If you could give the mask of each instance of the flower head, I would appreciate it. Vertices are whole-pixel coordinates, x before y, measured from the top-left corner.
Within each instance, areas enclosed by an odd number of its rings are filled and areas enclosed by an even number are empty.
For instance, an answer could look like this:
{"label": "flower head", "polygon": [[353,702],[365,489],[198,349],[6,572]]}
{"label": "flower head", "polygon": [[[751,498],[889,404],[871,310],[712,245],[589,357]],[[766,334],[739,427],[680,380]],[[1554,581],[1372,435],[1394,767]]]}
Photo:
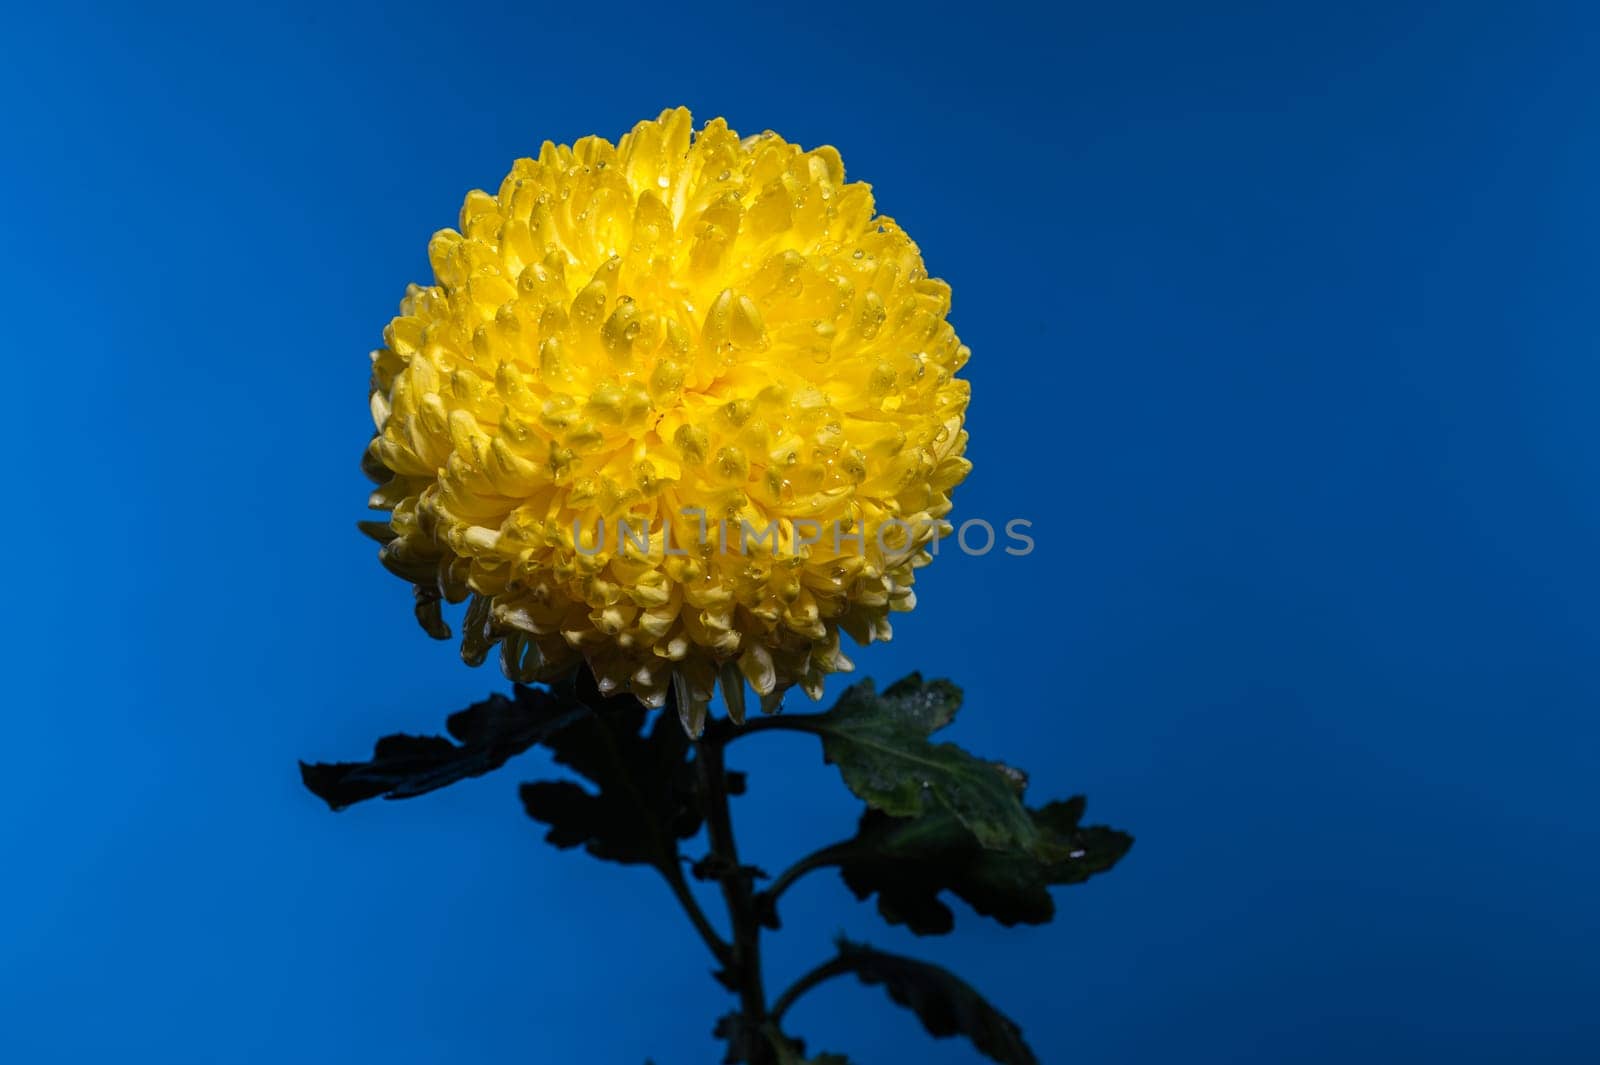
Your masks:
{"label": "flower head", "polygon": [[770,710],[794,684],[818,699],[825,674],[852,668],[838,646],[841,629],[862,644],[891,636],[887,612],[912,608],[913,569],[929,561],[931,540],[946,531],[951,489],[965,477],[967,383],[954,377],[969,355],[946,320],[951,291],[927,274],[917,247],[892,219],[876,215],[869,186],[847,182],[835,148],[801,149],[770,132],[742,139],[719,118],[693,134],[689,112],[680,108],[639,124],[615,146],[594,136],[517,161],[496,194],[469,192],[456,230],[439,231],[428,247],[435,283],[410,287],[372,360],[371,403],[376,432],[363,461],[388,524],[368,523],[387,566],[416,585],[418,617],[434,636],[449,637],[438,604],[468,600],[462,655],[476,665],[498,644],[505,673],[517,680],[545,679],[586,659],[602,691],[630,690],[653,706],[673,687],[687,728],[698,733],[719,677],[731,715],[741,719],[746,680]]}

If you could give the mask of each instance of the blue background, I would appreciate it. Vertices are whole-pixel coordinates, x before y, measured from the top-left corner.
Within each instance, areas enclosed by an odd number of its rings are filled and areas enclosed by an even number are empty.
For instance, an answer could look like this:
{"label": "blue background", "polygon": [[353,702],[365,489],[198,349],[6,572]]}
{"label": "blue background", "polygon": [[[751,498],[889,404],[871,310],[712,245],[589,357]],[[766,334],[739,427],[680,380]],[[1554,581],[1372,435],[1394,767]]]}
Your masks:
{"label": "blue background", "polygon": [[[426,238],[541,140],[619,133],[670,104],[839,149],[955,289],[954,323],[973,350],[972,477],[957,496],[958,517],[1033,519],[1039,547],[1031,558],[945,556],[919,580],[920,608],[857,664],[884,681],[922,665],[960,680],[970,696],[953,738],[1032,770],[1036,797],[1087,792],[1091,817],[1132,830],[1139,842],[1112,875],[1059,893],[1060,918],[1046,929],[1004,930],[960,910],[955,936],[917,941],[853,902],[832,873],[803,880],[768,951],[772,987],[810,966],[835,930],[956,966],[1021,1021],[1045,1062],[1579,1062],[1600,1058],[1597,790],[1600,604],[1596,325],[1600,17],[1575,4],[823,6],[388,5],[12,8],[5,17],[3,194],[7,475],[6,764],[0,783],[0,1059],[12,1062],[712,1062],[711,1020],[727,1001],[665,889],[650,875],[547,849],[514,798],[545,756],[423,799],[330,813],[299,787],[294,760],[361,757],[382,732],[437,730],[446,712],[505,684],[426,638],[352,522],[363,515],[367,356],[408,280],[426,279]],[[768,867],[849,831],[856,808],[808,740],[771,734],[734,749],[755,784],[735,813],[749,859]],[[795,1009],[794,1028],[863,1062],[976,1060],[964,1044],[931,1041],[878,991],[839,981]]]}

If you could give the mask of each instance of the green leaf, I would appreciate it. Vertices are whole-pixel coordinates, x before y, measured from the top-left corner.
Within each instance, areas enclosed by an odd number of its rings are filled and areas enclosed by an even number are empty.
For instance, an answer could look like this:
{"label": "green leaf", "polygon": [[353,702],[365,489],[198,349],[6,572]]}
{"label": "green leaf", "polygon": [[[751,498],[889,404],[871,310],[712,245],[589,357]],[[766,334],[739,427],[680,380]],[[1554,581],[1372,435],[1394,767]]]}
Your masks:
{"label": "green leaf", "polygon": [[1014,773],[981,759],[950,743],[934,744],[927,737],[950,722],[960,705],[961,690],[945,679],[926,682],[915,672],[878,694],[870,679],[849,688],[829,712],[768,720],[820,735],[826,761],[837,765],[849,789],[870,805],[896,817],[914,817],[933,810],[947,810],[987,848],[1032,847],[1036,841],[1036,827],[1019,801]]}
{"label": "green leaf", "polygon": [[448,717],[447,729],[451,737],[396,734],[378,740],[372,758],[365,762],[299,764],[304,785],[335,810],[378,796],[393,800],[413,797],[492,771],[545,738],[589,714],[589,709],[568,691],[552,691],[516,686],[512,698],[498,693]]}
{"label": "green leaf", "polygon": [[985,1000],[974,988],[943,967],[880,951],[842,938],[838,942],[838,971],[853,972],[864,984],[884,986],[893,1001],[914,1011],[926,1030],[935,1037],[964,1036],[982,1053],[1003,1065],[1038,1065],[1038,1059],[1022,1038],[1020,1027]]}
{"label": "green leaf", "polygon": [[916,935],[944,934],[953,928],[953,911],[938,897],[946,890],[963,899],[978,913],[1006,925],[1046,923],[1055,915],[1049,886],[1079,883],[1110,869],[1133,845],[1130,835],[1102,826],[1079,827],[1085,801],[1079,797],[1028,811],[1039,838],[1034,848],[987,849],[953,814],[939,810],[914,819],[894,818],[870,808],[863,814],[856,837],[832,851],[846,884],[859,900],[877,893],[879,913],[892,924],[906,924]]}
{"label": "green leaf", "polygon": [[[521,797],[528,815],[550,827],[545,839],[560,848],[582,846],[595,857],[627,864],[648,864],[677,873],[679,840],[694,836],[703,822],[703,803],[690,755],[691,743],[673,713],[659,713],[649,731],[641,735],[648,713],[632,696],[600,697],[586,671],[582,672],[576,697],[595,708],[594,713],[544,740],[558,762],[585,778],[592,788],[572,781],[542,781],[522,785]],[[725,787],[730,795],[743,791],[744,775],[728,772]]]}
{"label": "green leaf", "polygon": [[563,849],[581,845],[593,856],[626,864],[649,864],[665,868],[677,862],[677,839],[690,837],[700,828],[701,816],[688,761],[684,757],[689,742],[677,722],[661,714],[649,734],[639,735],[647,713],[636,704],[624,713],[595,714],[550,739],[557,762],[573,769],[594,784],[594,792],[572,781],[546,781],[524,784],[520,793],[528,815],[550,826],[545,840]]}

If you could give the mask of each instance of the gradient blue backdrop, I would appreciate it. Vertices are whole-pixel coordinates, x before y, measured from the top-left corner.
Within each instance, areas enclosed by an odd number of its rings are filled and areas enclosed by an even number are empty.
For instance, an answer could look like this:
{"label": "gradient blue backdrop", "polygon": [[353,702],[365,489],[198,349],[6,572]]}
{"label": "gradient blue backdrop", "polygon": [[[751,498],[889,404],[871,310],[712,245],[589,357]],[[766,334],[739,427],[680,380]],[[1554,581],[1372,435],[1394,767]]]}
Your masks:
{"label": "gradient blue backdrop", "polygon": [[[425,638],[352,522],[363,515],[367,355],[408,280],[426,278],[426,238],[541,140],[618,133],[669,104],[839,149],[955,289],[955,325],[973,349],[972,478],[957,495],[958,516],[1035,521],[1033,557],[944,558],[919,581],[919,609],[857,663],[883,680],[922,665],[960,680],[970,697],[954,738],[1030,768],[1039,796],[1087,792],[1092,816],[1135,831],[1138,845],[1113,875],[1059,894],[1060,919],[1044,930],[1003,930],[961,911],[956,936],[922,941],[884,928],[828,874],[804,881],[769,952],[774,985],[809,965],[835,930],[958,966],[1022,1022],[1045,1062],[1587,1062],[1599,1059],[1596,791],[1600,538],[1597,335],[1600,17],[1578,5],[1445,4],[1005,6],[384,5],[8,8],[2,52],[7,493],[6,746],[0,805],[0,1060],[14,1063],[711,1062],[710,1019],[725,1006],[697,943],[654,878],[545,848],[514,797],[543,756],[422,800],[329,813],[298,786],[295,759],[360,756],[381,732],[435,730],[445,713],[504,683]],[[848,830],[856,809],[807,741],[772,735],[735,749],[756,784],[736,813],[750,859],[767,866]],[[975,1061],[965,1045],[931,1042],[878,991],[837,983],[796,1008],[797,1029],[866,1063]]]}

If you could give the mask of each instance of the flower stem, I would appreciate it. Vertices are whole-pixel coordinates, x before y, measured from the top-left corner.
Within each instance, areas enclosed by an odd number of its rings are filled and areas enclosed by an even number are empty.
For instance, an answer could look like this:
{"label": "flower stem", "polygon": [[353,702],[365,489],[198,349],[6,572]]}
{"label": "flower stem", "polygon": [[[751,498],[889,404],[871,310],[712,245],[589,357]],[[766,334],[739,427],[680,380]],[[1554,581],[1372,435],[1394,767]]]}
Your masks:
{"label": "flower stem", "polygon": [[838,864],[848,856],[852,841],[843,841],[818,850],[796,861],[781,873],[762,891],[757,894],[758,909],[771,909],[782,895],[794,882],[807,873],[825,867]]}
{"label": "flower stem", "polygon": [[851,970],[846,958],[836,957],[817,966],[800,977],[777,998],[770,1012],[774,1023],[780,1022],[783,1016],[798,998],[806,992],[821,983],[835,976],[842,975]]}
{"label": "flower stem", "polygon": [[718,742],[725,743],[734,739],[766,731],[780,731],[817,732],[815,721],[826,715],[815,713],[803,713],[791,714],[777,713],[748,720],[736,729],[720,731],[713,737],[708,729],[708,738],[713,738]]}
{"label": "flower stem", "polygon": [[[768,1019],[760,955],[760,931],[750,878],[738,875],[726,875],[720,882],[729,913],[733,939],[728,976],[736,986],[744,1021],[749,1031],[761,1030]],[[711,849],[724,869],[737,870],[740,865],[733,832],[725,781],[725,767],[722,746],[715,742],[697,741],[695,759],[706,804],[706,826]],[[758,1061],[751,1065],[768,1065],[768,1061]]]}
{"label": "flower stem", "polygon": [[674,865],[661,868],[662,874],[693,925],[719,964],[726,966],[732,963],[732,948],[713,927],[691,891],[680,866]]}

